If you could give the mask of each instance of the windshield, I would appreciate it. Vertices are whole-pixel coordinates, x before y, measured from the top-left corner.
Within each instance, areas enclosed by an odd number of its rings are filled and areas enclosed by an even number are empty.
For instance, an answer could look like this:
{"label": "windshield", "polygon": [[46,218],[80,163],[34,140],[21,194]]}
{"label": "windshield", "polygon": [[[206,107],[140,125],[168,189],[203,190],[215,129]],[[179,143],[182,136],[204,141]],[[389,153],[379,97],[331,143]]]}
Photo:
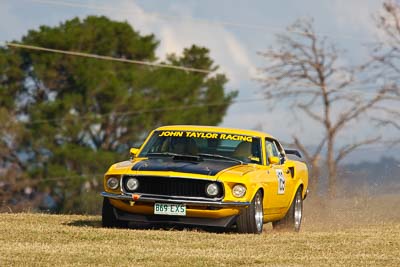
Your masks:
{"label": "windshield", "polygon": [[261,164],[261,143],[260,138],[237,134],[232,134],[213,132],[179,131],[155,131],[150,139],[146,144],[138,157],[150,157],[163,155],[168,156],[172,156],[177,154],[184,155],[199,156],[203,158],[212,158],[216,160],[226,160],[230,158],[241,161],[245,163],[254,163]]}

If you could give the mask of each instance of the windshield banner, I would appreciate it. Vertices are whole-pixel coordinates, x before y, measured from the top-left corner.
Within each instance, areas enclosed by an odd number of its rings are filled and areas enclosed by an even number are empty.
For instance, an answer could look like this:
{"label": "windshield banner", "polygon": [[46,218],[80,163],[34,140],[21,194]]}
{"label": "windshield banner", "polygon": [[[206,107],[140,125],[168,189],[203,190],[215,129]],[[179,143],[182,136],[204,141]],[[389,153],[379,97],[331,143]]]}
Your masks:
{"label": "windshield banner", "polygon": [[206,132],[202,132],[182,131],[163,131],[159,132],[159,137],[180,137],[195,138],[216,139],[228,140],[241,141],[252,142],[252,137],[250,136],[239,135],[233,134],[218,133]]}

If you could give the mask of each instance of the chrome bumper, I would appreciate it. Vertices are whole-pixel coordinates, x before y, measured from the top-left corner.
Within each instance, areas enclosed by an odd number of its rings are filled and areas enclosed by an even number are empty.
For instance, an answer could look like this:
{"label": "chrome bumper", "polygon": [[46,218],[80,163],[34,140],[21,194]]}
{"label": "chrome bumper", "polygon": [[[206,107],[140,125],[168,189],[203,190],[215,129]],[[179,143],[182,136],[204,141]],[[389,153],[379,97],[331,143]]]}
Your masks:
{"label": "chrome bumper", "polygon": [[149,202],[153,203],[157,202],[168,203],[180,203],[197,206],[204,206],[227,207],[245,207],[250,205],[250,202],[231,202],[215,201],[187,199],[178,198],[158,197],[151,196],[145,195],[141,195],[138,199],[134,200],[132,195],[124,194],[114,194],[105,192],[101,192],[101,196],[108,198],[114,199],[131,201],[138,202]]}

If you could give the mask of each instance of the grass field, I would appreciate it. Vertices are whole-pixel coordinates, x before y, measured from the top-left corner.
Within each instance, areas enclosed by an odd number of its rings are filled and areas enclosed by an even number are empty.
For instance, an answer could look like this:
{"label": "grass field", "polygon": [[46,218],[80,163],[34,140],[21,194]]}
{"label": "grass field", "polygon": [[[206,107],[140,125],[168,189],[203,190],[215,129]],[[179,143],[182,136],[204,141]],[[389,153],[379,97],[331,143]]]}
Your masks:
{"label": "grass field", "polygon": [[[153,230],[117,229],[101,229],[99,216],[64,215],[54,215],[23,213],[15,214],[0,214],[0,266],[36,265],[45,266],[64,265],[87,266],[91,265],[116,266],[273,266],[400,266],[400,229],[399,198],[395,197],[396,201],[386,209],[380,206],[386,199],[374,200],[370,202],[354,200],[322,206],[317,201],[305,202],[306,214],[302,231],[298,233],[285,233],[272,231],[270,224],[265,224],[263,235],[242,235],[234,233],[214,233],[201,230],[181,230],[164,229]],[[370,216],[364,216],[369,212]]]}

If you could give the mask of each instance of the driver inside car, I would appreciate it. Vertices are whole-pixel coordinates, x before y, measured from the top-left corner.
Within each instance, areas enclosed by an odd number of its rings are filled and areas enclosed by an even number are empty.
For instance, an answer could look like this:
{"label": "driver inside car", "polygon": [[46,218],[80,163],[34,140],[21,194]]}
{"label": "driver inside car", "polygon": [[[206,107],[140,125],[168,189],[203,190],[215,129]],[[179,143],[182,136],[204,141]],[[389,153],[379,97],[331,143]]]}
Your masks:
{"label": "driver inside car", "polygon": [[162,150],[163,152],[167,152],[186,155],[197,155],[198,151],[196,143],[192,138],[176,137],[172,137],[170,138],[164,142]]}

